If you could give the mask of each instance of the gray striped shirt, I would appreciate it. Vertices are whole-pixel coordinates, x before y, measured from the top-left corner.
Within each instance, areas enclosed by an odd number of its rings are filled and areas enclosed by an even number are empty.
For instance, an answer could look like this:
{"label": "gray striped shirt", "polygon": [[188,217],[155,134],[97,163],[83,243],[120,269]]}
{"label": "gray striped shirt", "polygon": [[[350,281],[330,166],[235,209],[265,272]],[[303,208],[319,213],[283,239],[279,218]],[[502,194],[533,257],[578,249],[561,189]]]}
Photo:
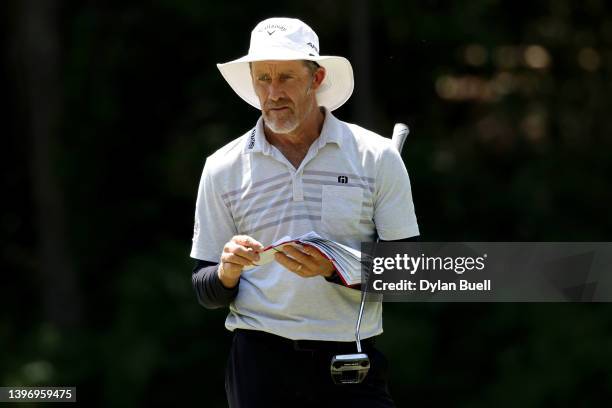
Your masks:
{"label": "gray striped shirt", "polygon": [[[299,168],[295,169],[281,153],[265,139],[261,117],[253,129],[208,157],[201,178],[197,202],[192,257],[218,263],[223,246],[233,235],[242,234],[251,236],[266,246],[285,235],[296,236],[310,231],[358,249],[361,241],[372,241],[378,236],[386,241],[419,235],[407,171],[399,154],[387,139],[355,125],[342,122],[327,111],[320,137],[313,143]],[[321,277],[304,279],[286,270],[276,262],[244,272],[239,283],[240,289],[231,307],[225,324],[228,329],[240,328],[261,330],[292,339],[347,341],[353,340],[360,291],[329,283]],[[382,304],[368,303],[362,324],[362,338],[382,333]]]}

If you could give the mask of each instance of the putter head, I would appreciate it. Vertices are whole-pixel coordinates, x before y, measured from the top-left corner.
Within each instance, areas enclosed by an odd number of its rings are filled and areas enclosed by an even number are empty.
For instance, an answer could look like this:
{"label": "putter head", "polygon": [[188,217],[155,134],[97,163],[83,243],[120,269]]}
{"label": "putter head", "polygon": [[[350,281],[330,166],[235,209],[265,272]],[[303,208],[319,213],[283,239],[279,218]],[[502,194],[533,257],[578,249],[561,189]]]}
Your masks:
{"label": "putter head", "polygon": [[366,353],[353,354],[337,355],[332,358],[330,370],[333,381],[337,384],[355,384],[360,383],[365,379],[370,367],[370,360]]}

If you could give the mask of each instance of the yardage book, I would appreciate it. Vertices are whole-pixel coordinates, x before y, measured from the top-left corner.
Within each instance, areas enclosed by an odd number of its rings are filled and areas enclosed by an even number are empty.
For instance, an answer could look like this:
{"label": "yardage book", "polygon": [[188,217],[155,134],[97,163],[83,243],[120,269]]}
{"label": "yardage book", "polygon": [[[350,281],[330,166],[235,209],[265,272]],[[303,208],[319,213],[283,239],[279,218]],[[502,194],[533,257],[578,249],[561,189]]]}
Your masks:
{"label": "yardage book", "polygon": [[293,245],[300,249],[305,245],[309,245],[317,249],[328,259],[333,263],[336,270],[344,283],[349,286],[357,285],[361,283],[361,252],[342,244],[321,237],[316,233],[312,231],[301,236],[294,238],[287,236],[280,239],[271,245],[264,248],[260,254],[260,259],[255,266],[248,266],[244,268],[246,270],[270,263],[274,261],[274,254],[282,251],[281,247],[285,245]]}

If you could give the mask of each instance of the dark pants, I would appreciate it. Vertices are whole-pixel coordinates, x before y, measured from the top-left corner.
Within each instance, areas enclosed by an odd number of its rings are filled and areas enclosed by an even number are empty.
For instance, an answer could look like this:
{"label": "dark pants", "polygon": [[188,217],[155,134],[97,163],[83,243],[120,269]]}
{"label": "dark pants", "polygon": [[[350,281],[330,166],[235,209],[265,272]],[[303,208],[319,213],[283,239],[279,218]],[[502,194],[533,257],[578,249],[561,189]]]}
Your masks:
{"label": "dark pants", "polygon": [[225,384],[228,401],[231,408],[313,407],[317,408],[330,407],[338,408],[343,407],[360,408],[395,407],[387,386],[387,362],[383,354],[374,348],[373,341],[369,339],[362,342],[363,350],[370,358],[371,366],[366,378],[361,384],[333,384],[330,373],[330,363],[333,355],[357,353],[355,342],[339,342],[293,341],[259,331],[235,330],[230,355],[227,363]]}

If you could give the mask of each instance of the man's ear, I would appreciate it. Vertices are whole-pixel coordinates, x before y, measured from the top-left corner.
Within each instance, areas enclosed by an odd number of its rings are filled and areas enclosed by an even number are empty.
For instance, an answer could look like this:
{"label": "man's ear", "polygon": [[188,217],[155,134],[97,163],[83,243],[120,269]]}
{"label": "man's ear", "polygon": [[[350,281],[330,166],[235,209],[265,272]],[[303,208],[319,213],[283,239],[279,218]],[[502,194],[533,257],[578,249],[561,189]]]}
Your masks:
{"label": "man's ear", "polygon": [[312,82],[311,89],[316,91],[320,86],[324,80],[326,75],[326,71],[324,67],[320,66],[314,73],[313,76],[313,80]]}

